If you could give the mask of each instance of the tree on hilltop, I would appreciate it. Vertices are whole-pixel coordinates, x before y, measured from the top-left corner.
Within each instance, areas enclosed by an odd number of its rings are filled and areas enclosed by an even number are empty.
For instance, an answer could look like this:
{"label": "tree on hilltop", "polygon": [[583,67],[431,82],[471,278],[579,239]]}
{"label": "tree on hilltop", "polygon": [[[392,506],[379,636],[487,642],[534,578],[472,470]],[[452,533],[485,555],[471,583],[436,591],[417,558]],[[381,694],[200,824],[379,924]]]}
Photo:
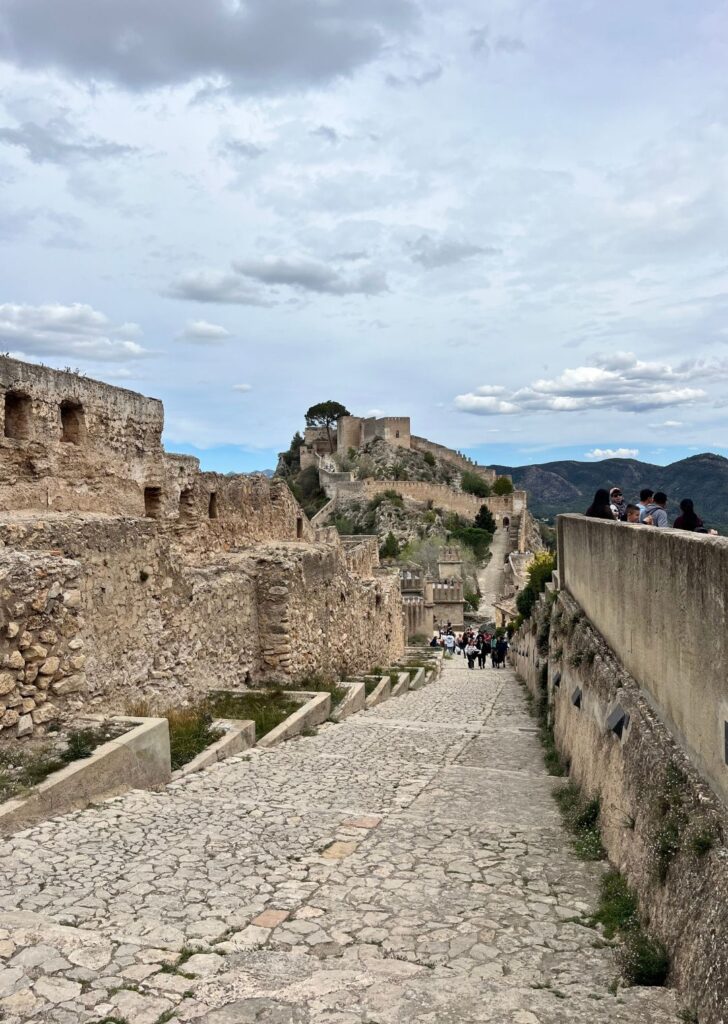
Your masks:
{"label": "tree on hilltop", "polygon": [[500,496],[509,495],[513,493],[514,489],[512,481],[508,477],[502,476],[498,476],[494,482],[492,488],[493,494]]}
{"label": "tree on hilltop", "polygon": [[344,405],[332,400],[328,400],[311,406],[305,414],[306,425],[310,427],[326,427],[330,450],[334,451],[331,429],[341,417],[351,415]]}
{"label": "tree on hilltop", "polygon": [[487,531],[492,534],[496,532],[496,523],[493,516],[488,507],[484,504],[480,508],[474,522],[475,527]]}

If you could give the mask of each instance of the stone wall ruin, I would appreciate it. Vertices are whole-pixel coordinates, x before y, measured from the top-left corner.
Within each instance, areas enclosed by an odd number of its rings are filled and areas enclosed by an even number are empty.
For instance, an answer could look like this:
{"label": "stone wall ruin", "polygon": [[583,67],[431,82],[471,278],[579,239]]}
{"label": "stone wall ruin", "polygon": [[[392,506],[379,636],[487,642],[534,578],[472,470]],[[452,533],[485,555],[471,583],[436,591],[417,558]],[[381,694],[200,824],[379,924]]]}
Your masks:
{"label": "stone wall ruin", "polygon": [[377,547],[366,537],[344,544],[332,530],[315,530],[283,482],[263,477],[202,473],[197,459],[166,453],[161,444],[163,409],[159,401],[81,377],[0,357],[0,392],[3,417],[0,456],[0,742],[43,732],[49,722],[70,720],[81,711],[120,711],[138,699],[171,703],[188,700],[211,689],[236,688],[266,680],[294,683],[311,673],[348,674],[400,656],[405,642],[398,575],[379,566]]}

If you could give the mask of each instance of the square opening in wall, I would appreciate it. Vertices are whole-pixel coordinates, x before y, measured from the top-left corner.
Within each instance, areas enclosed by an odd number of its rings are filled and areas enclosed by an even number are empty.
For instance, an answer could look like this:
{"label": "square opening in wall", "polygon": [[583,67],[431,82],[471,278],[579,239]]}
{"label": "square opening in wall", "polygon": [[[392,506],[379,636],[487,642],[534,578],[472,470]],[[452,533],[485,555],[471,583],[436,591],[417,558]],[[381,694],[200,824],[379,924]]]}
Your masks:
{"label": "square opening in wall", "polygon": [[571,698],[571,702],[574,707],[580,709],[582,705],[582,692],[581,688],[577,687],[573,692]]}
{"label": "square opening in wall", "polygon": [[24,440],[30,438],[31,434],[32,412],[31,400],[27,395],[9,390],[5,395],[4,402],[4,436],[11,439]]}
{"label": "square opening in wall", "polygon": [[61,441],[78,445],[82,443],[86,434],[85,418],[82,404],[76,401],[68,400],[61,403],[60,409],[61,423]]}
{"label": "square opening in wall", "polygon": [[144,493],[145,516],[151,518],[159,518],[162,510],[162,489],[159,487],[145,487]]}
{"label": "square opening in wall", "polygon": [[81,444],[86,435],[86,422],[81,402],[68,400],[60,402],[60,439],[70,444]]}
{"label": "square opening in wall", "polygon": [[621,739],[624,731],[629,723],[630,717],[628,713],[618,704],[607,717],[606,724],[607,729],[612,732]]}
{"label": "square opening in wall", "polygon": [[187,488],[182,490],[180,494],[178,511],[180,520],[188,522],[194,518],[194,496],[192,488]]}

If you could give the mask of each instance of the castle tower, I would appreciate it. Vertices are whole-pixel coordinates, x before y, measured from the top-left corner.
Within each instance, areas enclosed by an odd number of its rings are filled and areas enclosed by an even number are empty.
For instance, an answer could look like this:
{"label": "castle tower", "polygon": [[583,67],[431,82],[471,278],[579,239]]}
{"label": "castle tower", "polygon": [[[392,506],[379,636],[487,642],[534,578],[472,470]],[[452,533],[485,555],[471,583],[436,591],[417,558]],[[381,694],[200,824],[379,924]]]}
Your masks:
{"label": "castle tower", "polygon": [[438,561],[438,573],[441,580],[456,578],[462,579],[462,559],[458,548],[444,547],[441,552]]}

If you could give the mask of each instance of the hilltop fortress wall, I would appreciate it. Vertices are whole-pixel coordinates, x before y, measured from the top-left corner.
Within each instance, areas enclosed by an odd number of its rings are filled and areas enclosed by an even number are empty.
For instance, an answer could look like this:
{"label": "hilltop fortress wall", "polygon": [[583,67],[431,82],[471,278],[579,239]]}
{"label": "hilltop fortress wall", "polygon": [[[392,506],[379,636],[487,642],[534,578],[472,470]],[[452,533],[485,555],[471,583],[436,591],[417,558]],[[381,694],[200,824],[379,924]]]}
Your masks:
{"label": "hilltop fortress wall", "polygon": [[672,978],[703,1022],[719,1024],[728,1001],[728,736],[728,539],[680,531],[608,522],[567,514],[558,518],[558,569],[554,586],[512,639],[512,659],[517,671],[547,714],[559,751],[586,797],[599,799],[601,838],[610,858],[639,894],[643,917],[654,935],[666,945],[672,961]]}
{"label": "hilltop fortress wall", "polygon": [[160,402],[73,375],[0,358],[0,406],[3,414],[0,442],[0,723],[0,741],[33,734],[82,710],[122,711],[128,702],[142,698],[171,703],[218,688],[236,688],[263,680],[293,682],[314,671],[333,675],[368,669],[374,662],[400,657],[404,642],[402,606],[397,573],[379,567],[377,547],[367,537],[343,544],[334,531],[314,529],[283,482],[265,478],[201,473],[197,459],[165,453],[161,445],[163,414]]}
{"label": "hilltop fortress wall", "polygon": [[[507,519],[510,526],[512,520],[516,520],[517,534],[525,543],[530,537],[525,524],[522,533],[518,527],[518,517],[527,517],[527,495],[525,491],[515,491],[509,495],[482,498],[444,485],[421,481],[401,481],[385,479],[355,479],[351,473],[332,473],[320,467],[319,476],[322,488],[330,499],[346,501],[369,500],[386,490],[393,490],[402,496],[421,503],[431,502],[433,506],[474,519],[484,504],[489,508],[499,526]],[[327,507],[328,515],[334,510]]]}

